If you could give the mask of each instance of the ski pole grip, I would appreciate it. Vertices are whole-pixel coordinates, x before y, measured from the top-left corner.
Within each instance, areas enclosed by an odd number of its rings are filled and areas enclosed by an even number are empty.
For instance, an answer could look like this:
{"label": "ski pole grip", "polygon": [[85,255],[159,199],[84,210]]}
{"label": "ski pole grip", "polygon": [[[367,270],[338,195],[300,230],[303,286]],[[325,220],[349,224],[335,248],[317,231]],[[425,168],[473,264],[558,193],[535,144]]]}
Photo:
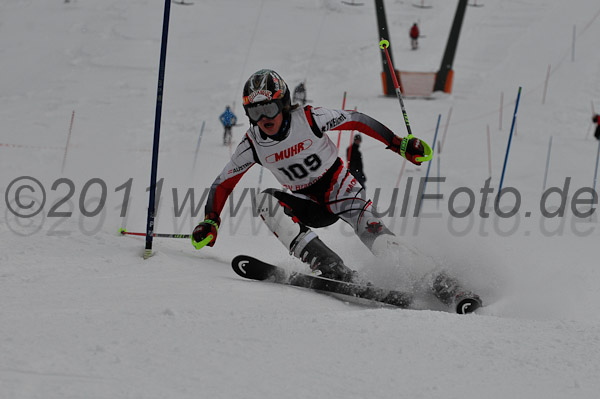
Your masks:
{"label": "ski pole grip", "polygon": [[432,149],[425,141],[421,140],[421,142],[424,148],[424,156],[422,157],[417,157],[416,160],[420,162],[424,162],[429,161],[433,158],[433,153]]}
{"label": "ski pole grip", "polygon": [[201,241],[197,243],[193,244],[195,248],[199,250],[211,242],[213,239],[214,238],[212,234],[209,234],[206,238]]}
{"label": "ski pole grip", "polygon": [[[416,157],[415,160],[419,162],[425,162],[430,161],[433,157],[433,152],[430,146],[423,140],[419,139],[424,149],[424,156],[420,157]],[[406,158],[406,150],[408,145],[408,141],[415,137],[411,133],[402,139],[400,150],[400,155],[404,158]]]}

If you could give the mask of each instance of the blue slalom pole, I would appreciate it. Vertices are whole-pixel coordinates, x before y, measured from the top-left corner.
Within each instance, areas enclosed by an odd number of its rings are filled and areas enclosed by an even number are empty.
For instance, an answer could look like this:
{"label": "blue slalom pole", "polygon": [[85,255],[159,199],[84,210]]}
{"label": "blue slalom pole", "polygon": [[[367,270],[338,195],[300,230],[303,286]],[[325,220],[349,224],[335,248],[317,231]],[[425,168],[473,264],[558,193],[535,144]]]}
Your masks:
{"label": "blue slalom pole", "polygon": [[516,101],[515,108],[512,121],[510,133],[506,151],[500,183],[496,200],[499,201],[506,169],[511,143],[515,126],[518,108],[522,89],[523,88],[519,86],[517,99]]}
{"label": "blue slalom pole", "polygon": [[156,186],[160,135],[160,131],[165,70],[167,50],[167,44],[170,12],[171,0],[165,0],[162,33],[160,58],[155,117],[153,146],[151,175],[151,179],[149,191],[149,202],[147,220],[145,249],[143,257],[146,259],[152,256],[152,246],[154,234],[154,224],[156,212]]}
{"label": "blue slalom pole", "polygon": [[440,187],[441,167],[441,143],[438,147],[437,168],[437,179],[438,177],[437,186],[437,194],[438,196],[436,205],[437,209],[439,209],[440,195]]}
{"label": "blue slalom pole", "polygon": [[[597,152],[595,170],[594,174],[593,187],[593,193],[596,193],[596,185],[597,181],[598,169],[600,157],[600,140],[598,140],[598,148]],[[590,216],[590,222],[592,219],[593,211],[592,209],[592,213]]]}
{"label": "blue slalom pole", "polygon": [[[431,161],[428,165],[427,169],[426,176],[423,188],[423,191],[421,199],[419,206],[419,213],[421,208],[425,193],[425,190],[429,175],[431,166]],[[432,147],[432,154],[434,153],[436,144],[437,142],[437,137],[441,119],[441,114],[439,114],[438,117]]]}

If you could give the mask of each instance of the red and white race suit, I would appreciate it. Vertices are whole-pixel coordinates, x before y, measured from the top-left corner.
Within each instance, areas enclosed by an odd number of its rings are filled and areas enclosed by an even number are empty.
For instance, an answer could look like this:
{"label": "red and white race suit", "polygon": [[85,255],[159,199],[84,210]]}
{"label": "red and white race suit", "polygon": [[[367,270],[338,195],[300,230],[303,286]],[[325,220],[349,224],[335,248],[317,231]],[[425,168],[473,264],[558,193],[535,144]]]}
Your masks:
{"label": "red and white race suit", "polygon": [[[350,224],[361,239],[370,247],[374,238],[379,234],[391,234],[379,219],[372,215],[372,202],[364,198],[365,194],[361,185],[350,173],[338,156],[338,148],[324,132],[332,130],[358,131],[376,139],[387,145],[391,144],[394,133],[378,121],[360,112],[307,107],[292,110],[289,129],[284,139],[275,140],[261,132],[258,126],[253,126],[248,130],[226,166],[211,186],[205,210],[206,214],[213,212],[220,214],[228,197],[240,179],[253,165],[257,163],[268,169],[276,178],[283,187],[289,189],[292,193],[284,193],[292,200],[286,205],[296,204],[298,208],[308,208],[301,205],[305,201],[310,201],[309,208],[314,210],[314,204],[333,217],[332,222],[340,218]],[[304,221],[302,209],[292,210],[294,215]],[[308,220],[307,226],[316,225]],[[296,197],[297,201],[288,196]]]}

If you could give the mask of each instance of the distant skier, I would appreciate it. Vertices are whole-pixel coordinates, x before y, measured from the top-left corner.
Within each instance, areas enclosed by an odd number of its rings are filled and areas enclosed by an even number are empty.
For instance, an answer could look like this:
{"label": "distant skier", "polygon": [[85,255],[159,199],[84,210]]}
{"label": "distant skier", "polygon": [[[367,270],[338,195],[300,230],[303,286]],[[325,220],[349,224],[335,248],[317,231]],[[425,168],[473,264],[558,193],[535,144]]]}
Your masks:
{"label": "distant skier", "polygon": [[600,140],[600,115],[598,114],[597,114],[592,117],[592,121],[597,124],[594,136],[595,136],[596,139]]}
{"label": "distant skier", "polygon": [[353,139],[353,143],[347,150],[348,168],[352,174],[362,186],[366,189],[366,185],[365,183],[367,179],[364,173],[363,168],[362,155],[359,149],[362,139],[361,135],[356,134]]}
{"label": "distant skier", "polygon": [[420,35],[420,32],[417,23],[414,23],[411,28],[409,32],[409,34],[411,41],[411,46],[412,50],[414,50],[418,49],[418,39]]}
{"label": "distant skier", "polygon": [[306,99],[306,89],[303,81],[297,86],[296,86],[294,90],[292,102],[296,104],[296,103],[301,105],[302,107],[306,105],[307,100]]}
{"label": "distant skier", "polygon": [[224,127],[223,144],[226,145],[231,144],[232,132],[231,128],[237,123],[237,117],[234,115],[229,106],[226,106],[225,110],[220,116],[220,120]]}
{"label": "distant skier", "polygon": [[192,234],[192,243],[196,249],[215,244],[222,210],[228,197],[243,175],[256,163],[268,169],[285,189],[267,188],[256,197],[257,210],[260,217],[290,253],[309,265],[315,274],[339,280],[352,281],[356,273],[346,266],[341,258],[320,240],[311,227],[318,228],[330,225],[341,219],[352,227],[359,238],[375,255],[384,255],[392,248],[397,248],[402,244],[374,213],[372,202],[367,199],[362,185],[351,174],[339,157],[337,148],[325,132],[332,130],[348,131],[357,130],[383,143],[386,147],[415,164],[420,165],[426,148],[420,139],[410,136],[401,138],[375,119],[358,112],[307,106],[292,105],[288,86],[275,71],[264,69],[252,74],[243,88],[243,106],[251,125],[226,166],[212,184],[205,208],[205,220],[197,225]]}

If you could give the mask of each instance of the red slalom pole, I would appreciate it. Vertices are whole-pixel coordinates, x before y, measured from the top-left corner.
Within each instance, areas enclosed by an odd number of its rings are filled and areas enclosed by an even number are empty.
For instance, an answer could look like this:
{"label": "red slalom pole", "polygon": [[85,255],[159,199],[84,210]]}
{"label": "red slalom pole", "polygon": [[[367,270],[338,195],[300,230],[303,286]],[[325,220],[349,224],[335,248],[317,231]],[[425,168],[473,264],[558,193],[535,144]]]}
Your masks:
{"label": "red slalom pole", "polygon": [[[355,135],[353,130],[350,135],[350,140],[349,147],[347,155],[348,166],[349,168],[352,150],[353,140],[354,142],[354,137]],[[355,112],[357,109],[357,107],[355,107],[354,110]]]}
{"label": "red slalom pole", "polygon": [[[339,152],[341,137],[341,131],[338,132],[337,147],[337,148]],[[346,109],[345,108],[346,100],[346,93],[345,91],[343,97],[342,110]]]}

